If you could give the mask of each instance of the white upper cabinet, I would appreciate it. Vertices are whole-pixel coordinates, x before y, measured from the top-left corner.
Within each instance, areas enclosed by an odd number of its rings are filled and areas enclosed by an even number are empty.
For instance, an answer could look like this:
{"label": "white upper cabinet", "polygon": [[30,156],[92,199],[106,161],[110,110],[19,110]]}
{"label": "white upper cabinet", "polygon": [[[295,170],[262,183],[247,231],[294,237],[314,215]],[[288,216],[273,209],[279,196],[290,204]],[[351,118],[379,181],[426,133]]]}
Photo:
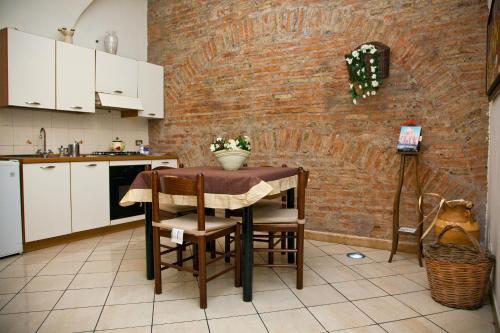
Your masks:
{"label": "white upper cabinet", "polygon": [[144,111],[139,111],[138,115],[142,117],[155,118],[164,118],[164,67],[153,64],[140,61],[138,63],[138,97],[142,104]]}
{"label": "white upper cabinet", "polygon": [[95,51],[91,49],[81,47],[62,42],[56,41],[56,109],[68,111],[87,112],[95,112]]}
{"label": "white upper cabinet", "polygon": [[99,92],[124,96],[137,98],[137,61],[130,59],[99,51],[96,51],[96,91]]}
{"label": "white upper cabinet", "polygon": [[50,39],[45,38],[26,33],[11,28],[7,28],[0,31],[0,106],[16,106],[36,108],[51,109],[55,109],[55,41]]}

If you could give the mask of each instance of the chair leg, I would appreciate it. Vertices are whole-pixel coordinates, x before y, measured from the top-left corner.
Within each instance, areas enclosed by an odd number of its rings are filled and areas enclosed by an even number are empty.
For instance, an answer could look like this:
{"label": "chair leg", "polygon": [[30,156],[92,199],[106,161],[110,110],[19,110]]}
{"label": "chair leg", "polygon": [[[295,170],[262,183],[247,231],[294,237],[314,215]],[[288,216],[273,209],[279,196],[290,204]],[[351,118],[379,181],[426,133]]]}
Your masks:
{"label": "chair leg", "polygon": [[216,256],[216,240],[213,240],[209,242],[211,257],[213,260]]}
{"label": "chair leg", "polygon": [[183,261],[182,263],[183,257],[183,252],[182,254],[183,248],[183,244],[178,246],[176,251],[177,255],[177,262],[179,266],[183,266]]}
{"label": "chair leg", "polygon": [[[268,235],[268,249],[273,249],[274,247],[274,232],[269,232]],[[273,263],[274,265],[274,252],[268,252],[268,264],[272,265]]]}
{"label": "chair leg", "polygon": [[235,244],[235,287],[241,287],[242,283],[241,278],[241,241],[240,237],[241,233],[241,224],[238,223],[236,226],[235,236],[234,240]]}
{"label": "chair leg", "polygon": [[303,223],[298,225],[297,238],[297,242],[296,246],[297,250],[296,260],[297,268],[297,275],[296,279],[297,289],[303,289],[303,276],[304,254],[304,227]]}
{"label": "chair leg", "polygon": [[[281,249],[286,249],[286,232],[282,232],[281,235]],[[282,255],[286,254],[286,252],[281,252]]]}
{"label": "chair leg", "polygon": [[206,263],[206,256],[205,252],[206,246],[206,239],[203,237],[198,237],[198,256],[199,276],[198,276],[200,295],[200,308],[204,309],[207,308],[207,283],[206,268],[207,270]]}
{"label": "chair leg", "polygon": [[[200,270],[199,269],[199,259],[198,261],[199,255],[199,245],[197,244],[193,244],[193,257],[194,255],[193,262],[193,269],[196,271]],[[195,277],[197,274],[198,273],[194,273]]]}
{"label": "chair leg", "polygon": [[[230,235],[226,235],[225,238],[225,247],[224,251],[225,253],[230,252]],[[227,263],[230,263],[230,257],[228,256],[223,260]]]}
{"label": "chair leg", "polygon": [[162,292],[161,273],[161,260],[160,239],[159,228],[155,227],[153,227],[153,243],[154,263],[154,267],[155,289],[155,293],[157,294],[161,294]]}

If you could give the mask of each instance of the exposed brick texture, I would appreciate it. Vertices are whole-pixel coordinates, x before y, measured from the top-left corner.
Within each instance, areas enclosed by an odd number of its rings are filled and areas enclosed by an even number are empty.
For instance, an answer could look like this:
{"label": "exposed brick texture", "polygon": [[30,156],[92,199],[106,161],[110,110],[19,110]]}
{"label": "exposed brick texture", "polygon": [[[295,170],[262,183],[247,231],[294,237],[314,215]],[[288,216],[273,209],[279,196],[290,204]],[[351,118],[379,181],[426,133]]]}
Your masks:
{"label": "exposed brick texture", "polygon": [[[270,1],[208,1],[149,1],[149,61],[165,66],[166,118],[150,123],[150,141],[156,151],[177,152],[185,165],[217,164],[208,148],[210,141],[217,135],[234,136],[243,132],[253,138],[253,151],[248,164],[301,165],[310,170],[312,179],[307,194],[307,228],[317,230],[380,238],[390,238],[393,200],[399,162],[395,147],[400,125],[406,120],[414,119],[423,125],[424,143],[421,172],[425,191],[439,192],[448,198],[466,198],[475,201],[477,218],[483,223],[485,214],[486,186],[488,107],[484,84],[487,9],[485,0],[421,1],[406,0]],[[349,99],[347,73],[343,56],[361,43],[378,40],[391,48],[391,72],[377,95],[354,106]],[[402,214],[407,224],[415,224],[416,215],[413,179],[409,178],[405,187]]]}

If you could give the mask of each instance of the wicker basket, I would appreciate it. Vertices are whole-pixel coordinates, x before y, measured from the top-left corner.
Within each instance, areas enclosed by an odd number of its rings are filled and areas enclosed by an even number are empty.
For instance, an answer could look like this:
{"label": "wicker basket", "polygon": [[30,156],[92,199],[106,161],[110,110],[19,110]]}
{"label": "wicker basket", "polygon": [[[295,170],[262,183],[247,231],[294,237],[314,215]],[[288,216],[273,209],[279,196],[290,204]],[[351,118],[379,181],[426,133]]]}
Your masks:
{"label": "wicker basket", "polygon": [[[464,309],[475,309],[481,307],[487,292],[490,275],[495,259],[483,249],[475,238],[470,236],[464,229],[456,225],[447,225],[438,236],[434,244],[426,246],[425,253],[427,273],[431,291],[432,298],[437,302],[449,307]],[[453,244],[446,244],[439,242],[445,233],[452,229],[456,229],[464,233],[473,245],[473,247]]]}

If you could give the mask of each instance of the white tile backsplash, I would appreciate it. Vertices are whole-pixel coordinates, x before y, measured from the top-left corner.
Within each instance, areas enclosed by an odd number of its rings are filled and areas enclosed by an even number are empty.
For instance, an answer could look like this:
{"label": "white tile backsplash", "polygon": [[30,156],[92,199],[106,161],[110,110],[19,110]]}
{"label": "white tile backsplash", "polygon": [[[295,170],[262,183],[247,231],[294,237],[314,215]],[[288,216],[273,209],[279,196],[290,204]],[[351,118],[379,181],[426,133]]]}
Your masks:
{"label": "white tile backsplash", "polygon": [[139,150],[135,145],[135,140],[143,140],[143,144],[148,144],[148,120],[141,118],[121,118],[120,111],[102,110],[96,110],[95,114],[61,112],[45,110],[32,109],[0,108],[0,155],[11,154],[24,154],[35,153],[37,149],[42,148],[43,140],[38,138],[41,126],[45,128],[47,135],[47,147],[55,152],[59,146],[66,146],[75,141],[83,141],[80,151],[84,154],[94,151],[106,151],[110,149],[111,141],[117,137],[125,141],[126,150]]}

